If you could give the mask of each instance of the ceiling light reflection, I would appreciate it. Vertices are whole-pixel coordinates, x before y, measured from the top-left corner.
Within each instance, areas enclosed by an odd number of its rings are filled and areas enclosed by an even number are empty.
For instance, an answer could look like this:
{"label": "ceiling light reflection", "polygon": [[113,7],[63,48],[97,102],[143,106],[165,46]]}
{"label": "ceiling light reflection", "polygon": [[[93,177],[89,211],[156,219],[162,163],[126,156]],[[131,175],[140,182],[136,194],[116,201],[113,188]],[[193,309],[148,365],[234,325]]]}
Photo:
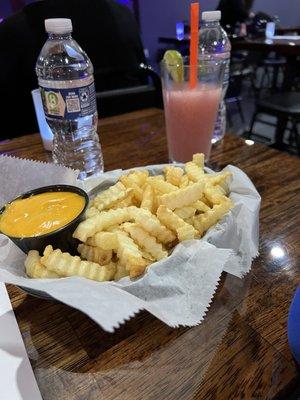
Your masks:
{"label": "ceiling light reflection", "polygon": [[270,253],[273,258],[279,259],[284,257],[285,256],[285,252],[282,247],[278,246],[273,246],[270,252]]}

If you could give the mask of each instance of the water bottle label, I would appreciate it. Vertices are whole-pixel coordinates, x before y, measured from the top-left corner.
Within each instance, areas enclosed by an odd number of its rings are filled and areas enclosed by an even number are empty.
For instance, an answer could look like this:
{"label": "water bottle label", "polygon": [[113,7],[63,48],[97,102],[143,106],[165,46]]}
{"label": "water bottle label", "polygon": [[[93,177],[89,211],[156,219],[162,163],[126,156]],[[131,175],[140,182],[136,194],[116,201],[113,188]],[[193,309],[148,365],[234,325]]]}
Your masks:
{"label": "water bottle label", "polygon": [[39,83],[45,116],[53,119],[66,119],[71,120],[93,114],[97,111],[96,106],[96,98],[94,80],[92,76],[86,78],[69,81],[54,81],[39,79]]}

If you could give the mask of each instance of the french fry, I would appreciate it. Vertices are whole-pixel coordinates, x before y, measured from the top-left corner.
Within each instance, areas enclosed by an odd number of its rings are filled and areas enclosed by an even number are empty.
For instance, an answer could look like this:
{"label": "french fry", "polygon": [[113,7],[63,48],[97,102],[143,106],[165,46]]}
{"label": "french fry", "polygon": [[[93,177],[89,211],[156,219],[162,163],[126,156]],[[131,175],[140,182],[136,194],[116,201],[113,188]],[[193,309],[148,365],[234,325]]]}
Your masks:
{"label": "french fry", "polygon": [[87,239],[87,238],[92,236],[96,233],[104,230],[111,226],[125,222],[131,220],[128,212],[128,208],[119,208],[119,209],[104,211],[95,217],[86,219],[85,221],[81,222],[73,233],[73,237],[78,239],[84,243]]}
{"label": "french fry", "polygon": [[175,214],[182,219],[185,220],[195,215],[196,209],[196,208],[194,205],[195,203],[190,206],[180,207],[182,208],[176,208],[174,211]]}
{"label": "french fry", "polygon": [[143,257],[141,252],[138,247],[132,239],[123,231],[120,230],[116,233],[118,237],[118,244],[117,255],[121,264],[125,266],[128,272],[130,277],[137,277],[143,273],[148,263]]}
{"label": "french fry", "polygon": [[210,186],[206,185],[204,190],[204,194],[207,199],[214,205],[217,204],[222,204],[220,203],[225,202],[229,199],[223,194],[223,192],[219,186]]}
{"label": "french fry", "polygon": [[190,181],[197,182],[202,180],[204,176],[204,172],[203,169],[193,162],[187,162],[185,165],[185,170],[187,175]]}
{"label": "french fry", "polygon": [[86,218],[92,218],[100,214],[100,211],[94,206],[92,206],[88,208],[86,212]]}
{"label": "french fry", "polygon": [[232,203],[230,199],[226,198],[226,200],[219,204],[214,205],[212,209],[202,214],[193,217],[193,222],[194,226],[199,232],[200,236],[204,236],[203,235],[208,229],[219,221],[232,207]]}
{"label": "french fry", "polygon": [[177,230],[176,230],[179,242],[185,241],[186,240],[190,240],[194,239],[199,236],[199,235],[198,231],[194,229],[193,225],[192,225],[188,223],[184,226],[178,227]]}
{"label": "french fry", "polygon": [[207,173],[207,183],[213,186],[217,186],[218,185],[222,190],[225,195],[229,193],[229,184],[232,177],[232,173],[225,171],[225,172],[215,175],[208,175]]}
{"label": "french fry", "polygon": [[114,278],[115,282],[116,281],[120,279],[129,275],[128,272],[124,266],[120,264],[119,260],[117,263],[116,272]]}
{"label": "french fry", "polygon": [[121,224],[119,225],[115,224],[117,225],[113,225],[107,228],[107,232],[110,233],[115,233],[119,231],[121,226],[123,225]]}
{"label": "french fry", "polygon": [[127,189],[132,189],[133,191],[134,198],[138,201],[139,205],[141,203],[143,196],[143,191],[133,179],[129,179],[131,178],[127,175],[123,175],[125,176],[121,176],[119,179]]}
{"label": "french fry", "polygon": [[164,176],[162,175],[156,175],[152,176],[149,176],[146,181],[146,183],[149,183],[149,180],[160,181],[165,181]]}
{"label": "french fry", "polygon": [[[213,204],[206,198],[204,192],[200,201],[203,202],[210,210],[213,206]],[[200,209],[199,211],[201,211]]]}
{"label": "french fry", "polygon": [[142,187],[144,186],[149,175],[149,172],[146,170],[142,170],[140,171],[135,171],[131,172],[128,174],[120,177],[119,179],[124,185],[126,187],[133,190],[133,194],[135,199],[139,205],[142,201],[143,193]]}
{"label": "french fry", "polygon": [[168,256],[167,250],[164,250],[162,244],[157,242],[156,239],[143,229],[136,224],[124,223],[123,228],[131,237],[134,241],[148,253],[153,256],[155,260],[159,260],[164,258]]}
{"label": "french fry", "polygon": [[[184,221],[187,223],[193,226],[194,226],[194,224],[193,217],[189,217],[191,218],[188,218]],[[198,234],[197,235],[198,237]]]}
{"label": "french fry", "polygon": [[93,246],[98,247],[104,250],[116,250],[118,247],[118,240],[117,235],[113,232],[98,232],[93,236],[87,239],[86,244],[89,246]]}
{"label": "french fry", "polygon": [[141,187],[145,184],[148,177],[149,177],[149,173],[148,170],[140,170],[136,171],[133,171],[131,172],[127,175],[129,179],[133,182],[134,182],[140,187]]}
{"label": "french fry", "polygon": [[184,173],[183,169],[178,167],[170,166],[166,166],[164,169],[164,171],[166,179],[167,182],[178,187],[180,187],[182,181],[182,177]]}
{"label": "french fry", "polygon": [[104,250],[99,247],[88,246],[88,245],[83,244],[79,244],[78,247],[78,251],[82,258],[99,264],[101,265],[105,265],[109,263],[111,261],[112,257],[112,250]]}
{"label": "french fry", "polygon": [[133,197],[134,197],[133,189],[127,189],[127,196],[122,200],[117,201],[115,204],[110,207],[110,209],[124,208],[128,207],[132,205],[134,205]]}
{"label": "french fry", "polygon": [[149,184],[148,183],[145,187],[143,194],[142,202],[140,207],[148,210],[151,212],[152,212],[154,204],[154,192],[152,186]]}
{"label": "french fry", "polygon": [[227,171],[221,173],[215,174],[207,174],[206,177],[208,181],[211,185],[219,185],[223,183],[224,181],[228,180],[232,177],[232,173],[231,173]]}
{"label": "french fry", "polygon": [[184,188],[188,186],[189,186],[189,179],[187,175],[183,175],[181,179],[180,186],[180,188]]}
{"label": "french fry", "polygon": [[186,206],[188,206],[192,204],[201,198],[203,192],[204,186],[204,182],[197,182],[188,187],[177,190],[177,191],[162,195],[160,199],[162,205],[164,205],[172,210]]}
{"label": "french fry", "polygon": [[148,179],[148,183],[156,190],[160,193],[163,194],[173,192],[177,190],[179,188],[174,185],[172,185],[172,184],[160,179],[155,179],[158,177],[151,177],[149,178]]}
{"label": "french fry", "polygon": [[54,272],[59,275],[68,277],[73,276],[80,276],[85,278],[94,280],[102,282],[103,281],[107,281],[113,279],[116,272],[116,264],[112,262],[106,265],[101,266],[96,263],[88,261],[83,261],[77,256],[72,256],[68,253],[62,253],[60,249],[53,250],[52,246],[48,245],[44,250],[44,254],[41,259],[42,264],[49,270]]}
{"label": "french fry", "polygon": [[128,194],[128,188],[126,191],[126,187],[120,182],[117,182],[116,184],[110,187],[106,190],[97,195],[94,199],[93,204],[94,207],[101,211],[111,207],[114,204],[118,201],[124,199]]}
{"label": "french fry", "polygon": [[202,201],[200,200],[199,200],[192,204],[192,206],[197,210],[195,211],[205,212],[210,210],[210,207]]}
{"label": "french fry", "polygon": [[31,278],[39,278],[44,279],[55,278],[59,278],[59,275],[58,275],[54,272],[48,270],[45,266],[41,264],[40,260],[41,258],[39,255],[38,251],[34,250],[30,250],[27,255],[26,259],[25,260],[25,270],[27,275]]}
{"label": "french fry", "polygon": [[152,255],[145,250],[141,248],[141,252],[144,259],[150,264],[157,261]]}
{"label": "french fry", "polygon": [[98,216],[94,216],[93,218],[88,218],[80,223],[77,227],[72,236],[75,238],[79,239],[80,241],[85,242],[86,241],[88,237],[93,236],[97,231],[96,227],[99,222],[100,224],[101,218],[98,214]]}
{"label": "french fry", "polygon": [[157,209],[160,204],[160,196],[154,189],[153,194],[153,199],[152,214],[156,215],[156,213]]}
{"label": "french fry", "polygon": [[204,168],[204,154],[202,153],[197,153],[193,155],[192,162],[198,166],[203,170]]}
{"label": "french fry", "polygon": [[128,207],[128,211],[133,220],[146,231],[151,235],[157,238],[160,242],[164,244],[172,242],[175,238],[174,234],[162,224],[157,217],[152,214],[147,210],[143,209],[140,209],[136,207]]}
{"label": "french fry", "polygon": [[171,230],[176,231],[179,241],[194,239],[197,233],[193,226],[188,224],[182,219],[164,205],[161,205],[157,211],[157,216],[160,221]]}

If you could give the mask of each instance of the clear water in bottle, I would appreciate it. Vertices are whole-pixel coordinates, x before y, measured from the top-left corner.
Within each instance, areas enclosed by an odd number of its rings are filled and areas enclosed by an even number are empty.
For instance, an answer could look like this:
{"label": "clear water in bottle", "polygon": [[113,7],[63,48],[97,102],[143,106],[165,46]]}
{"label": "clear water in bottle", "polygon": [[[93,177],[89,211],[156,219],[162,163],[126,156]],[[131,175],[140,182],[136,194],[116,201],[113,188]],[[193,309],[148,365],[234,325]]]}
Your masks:
{"label": "clear water in bottle", "polygon": [[223,60],[226,65],[223,82],[222,93],[220,104],[218,112],[212,140],[215,143],[221,140],[224,136],[226,129],[226,106],[224,101],[229,82],[229,75],[230,57],[231,45],[226,33],[219,23],[221,16],[221,12],[219,11],[202,12],[202,23],[199,36],[199,57],[203,59],[210,59],[214,58],[218,60]]}
{"label": "clear water in bottle", "polygon": [[48,39],[42,49],[37,61],[36,68],[46,119],[54,135],[53,150],[53,161],[80,171],[79,178],[84,179],[88,177],[97,175],[103,172],[103,158],[97,130],[98,121],[92,63],[86,54],[71,36],[72,28],[71,19],[51,19],[45,21],[46,30],[49,35]]}

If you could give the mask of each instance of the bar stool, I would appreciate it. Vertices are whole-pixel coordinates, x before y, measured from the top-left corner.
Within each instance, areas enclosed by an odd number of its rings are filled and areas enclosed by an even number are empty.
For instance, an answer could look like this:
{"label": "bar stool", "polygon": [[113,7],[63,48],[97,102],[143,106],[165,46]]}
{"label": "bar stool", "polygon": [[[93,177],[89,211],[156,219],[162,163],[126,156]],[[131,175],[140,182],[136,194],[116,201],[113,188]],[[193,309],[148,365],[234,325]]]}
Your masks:
{"label": "bar stool", "polygon": [[284,68],[286,65],[286,59],[284,58],[273,57],[269,57],[264,60],[262,64],[263,68],[263,73],[261,79],[260,85],[260,89],[263,89],[264,87],[265,80],[267,79],[267,87],[273,89],[271,90],[276,90],[278,87],[278,80],[279,74],[280,72],[284,73]]}
{"label": "bar stool", "polygon": [[249,130],[243,135],[248,138],[255,136],[267,138],[264,136],[253,132],[254,123],[259,122],[270,125],[270,123],[257,118],[259,114],[268,114],[277,117],[277,121],[275,135],[275,143],[271,146],[280,150],[284,150],[285,146],[283,142],[283,137],[289,121],[291,122],[290,134],[289,139],[290,143],[294,140],[296,144],[298,154],[300,157],[300,139],[297,125],[300,121],[300,92],[283,92],[258,100],[256,104],[256,109],[252,118]]}

